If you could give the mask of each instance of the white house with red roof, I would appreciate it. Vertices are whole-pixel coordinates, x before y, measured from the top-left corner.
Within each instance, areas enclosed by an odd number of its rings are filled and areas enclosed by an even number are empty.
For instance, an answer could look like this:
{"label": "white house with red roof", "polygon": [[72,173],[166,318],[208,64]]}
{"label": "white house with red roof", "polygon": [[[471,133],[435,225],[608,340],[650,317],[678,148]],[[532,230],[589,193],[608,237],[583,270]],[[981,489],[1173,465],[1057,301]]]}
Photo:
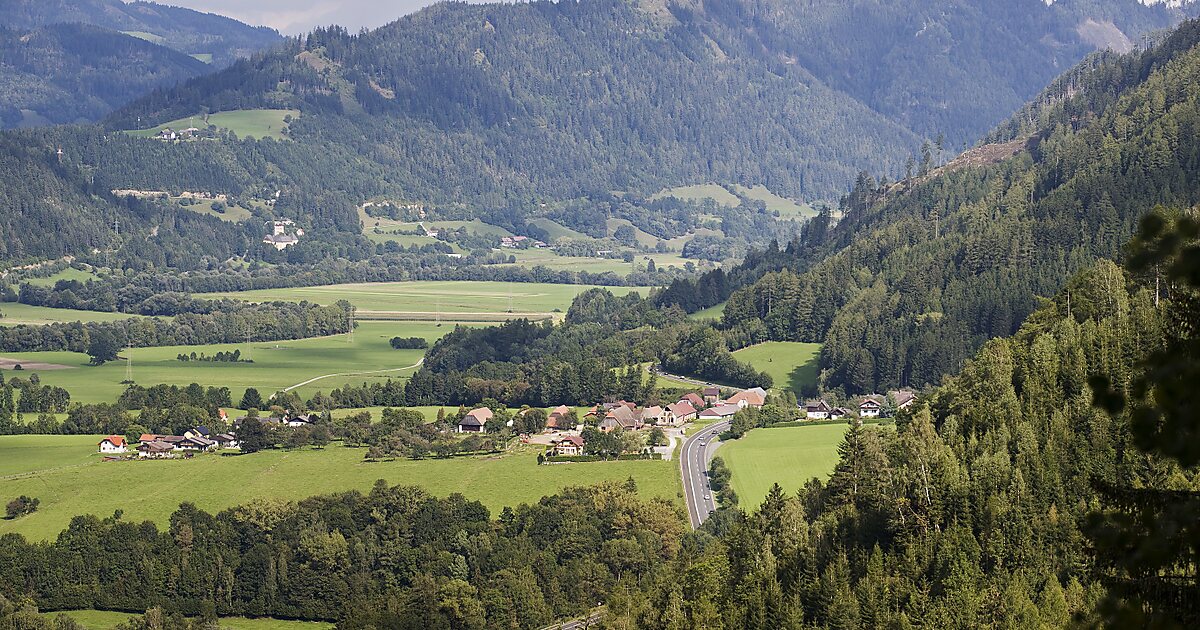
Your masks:
{"label": "white house with red roof", "polygon": [[125,436],[111,435],[99,441],[98,448],[98,452],[104,454],[122,454],[128,452]]}

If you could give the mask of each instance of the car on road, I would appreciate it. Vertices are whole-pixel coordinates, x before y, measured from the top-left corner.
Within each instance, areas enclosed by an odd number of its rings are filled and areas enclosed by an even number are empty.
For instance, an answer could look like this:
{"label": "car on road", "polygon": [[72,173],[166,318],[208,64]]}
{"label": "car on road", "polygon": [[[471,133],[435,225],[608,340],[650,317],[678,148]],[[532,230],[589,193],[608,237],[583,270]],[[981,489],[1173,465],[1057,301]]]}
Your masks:
{"label": "car on road", "polygon": [[707,494],[704,497],[705,500],[709,501],[713,500],[712,499],[711,495]]}

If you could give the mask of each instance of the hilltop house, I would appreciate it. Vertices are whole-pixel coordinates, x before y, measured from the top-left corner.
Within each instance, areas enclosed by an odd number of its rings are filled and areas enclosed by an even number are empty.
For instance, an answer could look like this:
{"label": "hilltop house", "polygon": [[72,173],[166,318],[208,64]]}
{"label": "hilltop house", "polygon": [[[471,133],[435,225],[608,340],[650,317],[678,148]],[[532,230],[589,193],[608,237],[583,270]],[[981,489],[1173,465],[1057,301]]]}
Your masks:
{"label": "hilltop house", "polygon": [[494,417],[493,411],[485,407],[481,407],[468,412],[459,423],[458,430],[459,433],[480,433],[484,432],[486,423]]}
{"label": "hilltop house", "polygon": [[553,443],[551,454],[557,456],[577,456],[583,454],[584,442],[583,438],[579,436],[566,436]]}
{"label": "hilltop house", "polygon": [[830,419],[833,410],[825,400],[821,399],[816,401],[809,401],[805,406],[806,420],[825,420]]}
{"label": "hilltop house", "polygon": [[98,448],[99,453],[106,454],[120,454],[128,452],[125,437],[117,435],[111,435],[99,441]]}

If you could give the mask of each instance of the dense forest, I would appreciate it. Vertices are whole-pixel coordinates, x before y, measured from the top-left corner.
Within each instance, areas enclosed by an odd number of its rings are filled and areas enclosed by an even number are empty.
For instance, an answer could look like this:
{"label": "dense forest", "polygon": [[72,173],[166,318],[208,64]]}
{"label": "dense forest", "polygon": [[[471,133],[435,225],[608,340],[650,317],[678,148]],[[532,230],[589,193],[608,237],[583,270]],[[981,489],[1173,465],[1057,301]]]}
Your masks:
{"label": "dense forest", "polygon": [[[1118,259],[1140,216],[1159,203],[1189,207],[1200,201],[1200,146],[1191,141],[1200,125],[1200,111],[1194,87],[1200,75],[1200,23],[1188,22],[1158,46],[1142,53],[1107,58],[1056,86],[1062,90],[1054,105],[1025,113],[1039,122],[1036,133],[1009,124],[1018,137],[1005,143],[985,146],[930,174],[883,186],[864,174],[842,204],[843,217],[833,229],[811,224],[801,239],[783,250],[773,249],[728,276],[743,279],[747,270],[763,274],[754,284],[740,288],[723,283],[731,293],[722,324],[743,345],[769,339],[825,342],[821,360],[826,387],[852,393],[940,382],[989,338],[1011,335],[1042,297],[1056,294],[1070,276],[1100,258]],[[688,299],[687,283],[676,287],[663,299],[695,309],[708,305]],[[690,293],[719,301],[723,294],[712,290]]]}
{"label": "dense forest", "polygon": [[0,4],[0,22],[13,28],[30,30],[57,24],[85,24],[116,32],[133,33],[166,47],[187,55],[211,55],[212,66],[222,67],[241,57],[248,57],[281,41],[281,36],[272,29],[247,25],[227,17],[164,4],[139,0],[128,2],[121,0],[3,0]]}

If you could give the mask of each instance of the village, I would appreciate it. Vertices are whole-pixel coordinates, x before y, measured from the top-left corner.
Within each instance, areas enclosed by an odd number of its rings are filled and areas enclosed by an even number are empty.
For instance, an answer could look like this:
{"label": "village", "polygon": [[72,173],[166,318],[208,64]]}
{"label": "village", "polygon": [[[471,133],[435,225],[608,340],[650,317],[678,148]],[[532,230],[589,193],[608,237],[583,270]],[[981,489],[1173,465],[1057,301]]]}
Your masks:
{"label": "village", "polygon": [[[525,407],[517,410],[488,406],[439,413],[437,422],[427,423],[416,411],[385,409],[382,422],[375,422],[365,413],[333,420],[329,413],[294,413],[278,409],[262,419],[255,411],[231,421],[222,409],[212,426],[196,426],[178,435],[151,433],[106,436],[98,444],[98,452],[112,460],[152,460],[186,458],[214,451],[241,453],[282,445],[286,448],[325,444],[336,439],[348,446],[370,446],[365,459],[372,461],[403,456],[413,458],[501,452],[517,444],[545,447],[538,463],[550,464],[635,459],[671,459],[678,440],[683,440],[693,422],[704,425],[730,420],[742,412],[781,403],[762,388],[729,391],[713,385],[684,394],[675,402],[652,401],[644,405],[624,400],[604,402],[586,409],[563,405],[547,410]],[[812,423],[876,421],[911,407],[917,395],[908,389],[859,397],[844,406],[835,406],[824,398],[798,403],[786,417],[788,421]],[[251,449],[244,449],[238,433],[251,417],[257,426],[254,433],[267,436]]]}

